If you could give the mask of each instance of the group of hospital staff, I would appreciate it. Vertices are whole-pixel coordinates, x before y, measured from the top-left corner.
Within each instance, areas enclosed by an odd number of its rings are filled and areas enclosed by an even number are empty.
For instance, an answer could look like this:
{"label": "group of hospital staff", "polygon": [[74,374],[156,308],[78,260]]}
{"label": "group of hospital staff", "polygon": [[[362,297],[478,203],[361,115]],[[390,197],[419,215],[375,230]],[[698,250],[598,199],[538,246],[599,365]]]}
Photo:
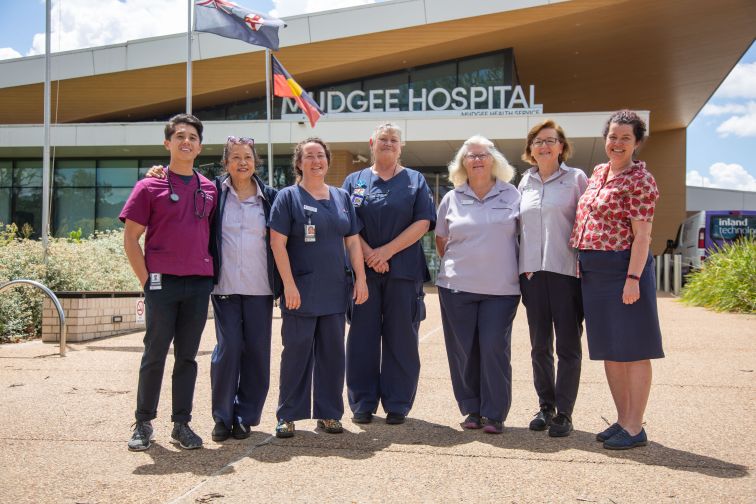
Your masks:
{"label": "group of hospital staff", "polygon": [[[420,367],[418,331],[425,314],[423,285],[430,277],[420,239],[434,229],[440,266],[437,282],[444,334],[454,394],[463,417],[461,427],[501,434],[511,403],[510,331],[521,296],[526,309],[532,347],[531,356],[539,407],[529,427],[559,438],[570,434],[580,378],[582,326],[585,317],[591,359],[603,360],[618,419],[596,437],[608,449],[626,449],[647,444],[642,422],[651,382],[650,359],[663,357],[649,244],[654,205],[658,196],[654,178],[634,156],[645,137],[645,124],[634,112],[623,110],[610,116],[603,133],[608,161],[596,167],[589,181],[582,170],[565,165],[572,148],[561,127],[548,119],[529,130],[522,158],[531,165],[516,188],[509,183],[515,171],[490,140],[474,135],[463,144],[449,165],[449,179],[454,186],[435,209],[434,198],[422,174],[401,164],[402,131],[395,123],[380,124],[369,139],[372,165],[350,174],[339,189],[324,182],[332,156],[325,141],[311,137],[296,145],[291,163],[298,182],[277,192],[254,173],[260,162],[252,139],[229,137],[222,153],[226,173],[216,179],[217,202],[211,225],[210,250],[216,271],[212,294],[217,340],[211,362],[213,440],[244,439],[258,423],[269,387],[271,327],[274,299],[281,295],[282,343],[276,437],[293,437],[297,420],[315,418],[319,428],[328,433],[342,433],[344,380],[353,423],[370,423],[381,405],[387,424],[402,424],[411,410],[417,390]],[[147,174],[158,179],[169,175],[155,167]],[[345,318],[350,322],[345,344]]]}

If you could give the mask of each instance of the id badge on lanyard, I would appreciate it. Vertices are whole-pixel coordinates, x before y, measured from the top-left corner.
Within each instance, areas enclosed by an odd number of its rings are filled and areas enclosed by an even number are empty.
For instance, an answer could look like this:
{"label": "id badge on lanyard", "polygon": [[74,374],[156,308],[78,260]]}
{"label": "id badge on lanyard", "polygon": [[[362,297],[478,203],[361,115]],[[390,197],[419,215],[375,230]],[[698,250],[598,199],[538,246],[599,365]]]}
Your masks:
{"label": "id badge on lanyard", "polygon": [[305,214],[308,220],[307,224],[304,225],[304,243],[311,243],[316,242],[316,226],[311,222],[311,218],[312,214],[317,212],[317,208],[306,205],[304,205]]}

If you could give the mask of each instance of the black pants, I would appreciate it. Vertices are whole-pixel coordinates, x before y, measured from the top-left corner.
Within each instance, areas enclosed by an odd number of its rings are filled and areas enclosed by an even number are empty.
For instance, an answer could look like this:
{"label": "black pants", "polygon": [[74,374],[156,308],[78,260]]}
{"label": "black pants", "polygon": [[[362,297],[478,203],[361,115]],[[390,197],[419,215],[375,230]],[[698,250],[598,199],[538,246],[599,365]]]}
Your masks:
{"label": "black pants", "polygon": [[140,368],[135,417],[139,422],[156,418],[160,392],[166,359],[171,342],[173,342],[175,359],[172,377],[172,422],[189,422],[191,418],[192,404],[197,372],[196,356],[207,317],[209,297],[213,284],[211,277],[162,275],[162,286],[161,290],[152,290],[149,280],[145,288],[146,321],[145,346]]}
{"label": "black pants", "polygon": [[[533,369],[534,383],[541,407],[550,407],[571,417],[576,399],[580,380],[582,352],[581,343],[583,311],[580,280],[574,277],[546,271],[538,271],[528,280],[524,274],[519,276],[523,303],[526,307],[531,343],[531,357]],[[556,353],[559,360],[555,379],[553,348],[554,335],[556,335]]]}

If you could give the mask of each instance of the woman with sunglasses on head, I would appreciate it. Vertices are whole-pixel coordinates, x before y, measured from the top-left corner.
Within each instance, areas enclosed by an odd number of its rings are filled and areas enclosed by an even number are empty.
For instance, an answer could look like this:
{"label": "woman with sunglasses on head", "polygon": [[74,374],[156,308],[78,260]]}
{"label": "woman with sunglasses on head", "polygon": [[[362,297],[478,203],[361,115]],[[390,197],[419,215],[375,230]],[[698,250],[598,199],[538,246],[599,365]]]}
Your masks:
{"label": "woman with sunglasses on head", "polygon": [[605,151],[609,161],[595,167],[587,189],[580,199],[570,243],[578,252],[589,354],[592,360],[603,360],[607,379],[617,412],[617,421],[596,436],[606,449],[628,449],[647,445],[647,436],[643,426],[643,418],[650,392],[652,376],[651,359],[664,358],[657,308],[654,261],[649,249],[655,205],[659,195],[655,180],[643,162],[635,159],[635,153],[645,139],[646,124],[634,111],[622,110],[611,115],[604,128]]}
{"label": "woman with sunglasses on head", "polygon": [[520,290],[517,278],[517,224],[520,196],[516,188],[508,183],[515,172],[491,141],[481,136],[473,136],[464,143],[449,166],[449,179],[456,188],[446,194],[439,205],[436,229],[436,247],[442,262],[437,281],[443,328],[454,394],[461,414],[467,416],[461,424],[464,429],[482,429],[489,434],[501,434],[511,405],[512,390],[510,357],[512,324],[518,307]]}
{"label": "woman with sunglasses on head", "polygon": [[[350,299],[357,305],[364,303],[368,297],[362,253],[358,236],[360,229],[349,195],[341,189],[327,185],[325,181],[332,153],[320,138],[309,138],[296,144],[291,165],[297,172],[298,183],[280,191],[271,212],[270,221],[272,251],[283,281],[284,289],[281,306],[283,351],[281,356],[279,397],[275,435],[280,438],[292,437],[295,432],[294,422],[300,419],[318,418],[317,426],[330,434],[342,433],[343,395],[345,364],[345,349],[344,345],[345,315]],[[351,268],[347,262],[345,251],[349,256]]]}
{"label": "woman with sunglasses on head", "polygon": [[[583,171],[565,164],[571,153],[571,147],[561,127],[550,119],[536,125],[529,131],[522,159],[533,166],[524,173],[518,188],[522,196],[520,204],[520,234],[519,267],[522,301],[526,308],[531,344],[531,356],[534,382],[540,408],[529,426],[530,430],[541,431],[548,429],[551,437],[567,437],[572,430],[572,413],[577,396],[581,370],[582,349],[581,344],[583,313],[580,281],[577,277],[577,252],[568,245],[578,201],[587,186],[587,177]],[[555,377],[554,352],[554,339],[558,361]]]}
{"label": "woman with sunglasses on head", "polygon": [[[214,180],[219,195],[218,208],[211,225],[210,249],[214,264],[214,277],[215,285],[211,298],[213,306],[217,341],[211,361],[212,413],[215,424],[211,438],[218,443],[232,436],[236,439],[246,439],[251,433],[250,427],[259,424],[270,381],[270,358],[273,300],[280,295],[281,285],[270,247],[270,235],[266,223],[278,191],[266,185],[255,173],[260,161],[252,138],[229,136],[224,146],[222,163],[226,173]],[[160,167],[153,167],[146,176],[161,177],[164,172]]]}
{"label": "woman with sunglasses on head", "polygon": [[418,333],[420,323],[425,317],[423,283],[430,278],[420,239],[435,223],[435,209],[432,194],[422,174],[400,164],[400,157],[402,148],[401,129],[394,123],[384,123],[375,130],[369,141],[373,165],[346,176],[342,187],[349,193],[358,218],[363,226],[359,238],[366,264],[370,298],[363,306],[353,306],[347,343],[347,379],[348,399],[355,423],[370,423],[379,405],[386,411],[386,424],[402,424],[413,405],[418,384],[420,365]]}

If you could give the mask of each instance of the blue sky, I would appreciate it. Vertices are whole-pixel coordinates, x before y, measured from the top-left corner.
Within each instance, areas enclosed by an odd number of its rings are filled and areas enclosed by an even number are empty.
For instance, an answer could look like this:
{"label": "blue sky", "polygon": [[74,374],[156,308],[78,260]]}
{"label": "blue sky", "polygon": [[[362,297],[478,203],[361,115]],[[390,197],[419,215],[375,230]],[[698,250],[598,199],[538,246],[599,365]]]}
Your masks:
{"label": "blue sky", "polygon": [[[756,191],[756,157],[753,152],[756,145],[756,43],[746,52],[731,74],[688,128],[687,141],[687,184]],[[109,44],[146,37],[184,31],[186,24],[186,0],[53,0],[52,35],[53,52],[61,47],[65,50]],[[3,15],[0,19],[0,59],[44,53],[44,0],[2,0]],[[250,8],[280,16],[287,16],[370,3],[377,0],[237,0],[242,4]],[[62,1],[63,11],[58,8]],[[653,133],[653,115],[651,123]]]}

